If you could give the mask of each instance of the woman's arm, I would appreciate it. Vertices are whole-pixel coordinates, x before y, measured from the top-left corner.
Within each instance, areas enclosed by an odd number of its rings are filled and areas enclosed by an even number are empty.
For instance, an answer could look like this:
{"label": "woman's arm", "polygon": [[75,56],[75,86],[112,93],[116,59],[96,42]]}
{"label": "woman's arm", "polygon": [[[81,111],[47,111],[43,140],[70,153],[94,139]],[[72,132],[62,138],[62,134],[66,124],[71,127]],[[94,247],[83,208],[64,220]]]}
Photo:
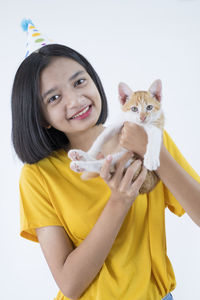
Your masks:
{"label": "woman's arm", "polygon": [[200,227],[200,184],[189,175],[175,160],[169,153],[163,143],[162,145],[160,155],[160,166],[156,172],[160,178],[178,201],[184,209],[196,224]]}
{"label": "woman's arm", "polygon": [[83,242],[78,247],[74,249],[72,242],[63,228],[59,226],[49,226],[38,228],[36,228],[37,236],[43,253],[53,276],[59,288],[66,297],[75,300],[79,298],[99,272],[114,242],[130,206],[119,203],[115,203],[109,200],[92,230]]}
{"label": "woman's arm", "polygon": [[[157,171],[157,173],[163,182],[170,191],[188,214],[197,225],[200,226],[200,184],[191,177],[175,160],[170,154],[165,147],[163,143],[162,145],[160,155],[160,166]],[[147,137],[146,133],[142,127],[130,122],[125,122],[123,128],[121,132],[120,141],[121,146],[140,155],[142,157],[144,156],[146,149],[147,141]]]}

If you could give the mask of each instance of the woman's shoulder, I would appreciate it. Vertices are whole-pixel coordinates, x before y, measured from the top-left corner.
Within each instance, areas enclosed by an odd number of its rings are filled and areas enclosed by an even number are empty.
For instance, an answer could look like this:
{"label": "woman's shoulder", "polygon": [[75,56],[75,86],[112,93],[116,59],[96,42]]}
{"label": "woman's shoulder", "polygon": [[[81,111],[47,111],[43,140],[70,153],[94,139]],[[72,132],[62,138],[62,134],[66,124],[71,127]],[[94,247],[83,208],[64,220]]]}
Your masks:
{"label": "woman's shoulder", "polygon": [[27,163],[25,163],[22,167],[21,172],[21,176],[27,176],[35,174],[37,177],[37,174],[41,173],[41,170],[49,170],[56,167],[61,167],[63,164],[66,168],[69,164],[69,158],[68,158],[66,150],[62,149],[61,149],[53,151],[49,156],[48,156],[42,159],[37,162],[31,164]]}

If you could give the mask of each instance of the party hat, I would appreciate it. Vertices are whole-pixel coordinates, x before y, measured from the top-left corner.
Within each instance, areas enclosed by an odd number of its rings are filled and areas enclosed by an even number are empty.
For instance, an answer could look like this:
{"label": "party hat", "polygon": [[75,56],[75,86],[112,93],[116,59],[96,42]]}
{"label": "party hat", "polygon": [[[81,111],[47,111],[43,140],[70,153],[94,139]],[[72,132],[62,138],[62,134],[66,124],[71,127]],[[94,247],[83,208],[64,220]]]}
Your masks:
{"label": "party hat", "polygon": [[50,39],[41,34],[39,30],[38,30],[30,19],[23,19],[21,23],[21,26],[24,31],[28,33],[27,34],[26,53],[25,58],[31,54],[32,53],[36,51],[40,48],[48,44],[52,44],[53,42],[54,41]]}

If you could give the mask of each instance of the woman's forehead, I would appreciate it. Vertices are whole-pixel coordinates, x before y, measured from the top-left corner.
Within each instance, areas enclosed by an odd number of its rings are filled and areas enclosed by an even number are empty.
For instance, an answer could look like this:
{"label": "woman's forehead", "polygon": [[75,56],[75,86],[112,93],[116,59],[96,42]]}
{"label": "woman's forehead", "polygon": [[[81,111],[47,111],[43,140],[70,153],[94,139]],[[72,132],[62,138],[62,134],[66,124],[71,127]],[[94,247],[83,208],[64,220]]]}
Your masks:
{"label": "woman's forehead", "polygon": [[50,63],[41,73],[40,79],[41,93],[42,95],[46,94],[47,91],[51,89],[55,89],[55,87],[64,81],[69,81],[69,82],[76,78],[78,75],[82,75],[87,73],[83,66],[74,60],[69,58],[60,57],[58,58],[53,58],[53,59]]}
{"label": "woman's forehead", "polygon": [[83,66],[76,61],[70,58],[60,57],[56,57],[52,59],[48,66],[44,69],[42,73],[52,74],[56,73],[64,73],[68,74],[73,72],[79,69],[81,70],[85,70]]}

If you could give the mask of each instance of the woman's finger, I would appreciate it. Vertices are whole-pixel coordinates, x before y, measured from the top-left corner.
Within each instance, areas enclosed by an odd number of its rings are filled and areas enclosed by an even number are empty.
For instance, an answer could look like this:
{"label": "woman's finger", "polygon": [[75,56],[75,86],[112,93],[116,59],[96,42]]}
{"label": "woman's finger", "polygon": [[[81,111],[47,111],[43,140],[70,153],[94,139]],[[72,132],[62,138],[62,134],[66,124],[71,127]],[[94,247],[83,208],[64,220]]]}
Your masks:
{"label": "woman's finger", "polygon": [[126,152],[119,160],[115,165],[115,172],[112,178],[112,186],[114,187],[118,187],[122,179],[124,170],[125,168],[125,166],[128,160],[130,160],[131,157],[133,157],[133,153],[131,152]]}
{"label": "woman's finger", "polygon": [[121,190],[125,190],[129,188],[132,183],[133,179],[136,175],[136,173],[138,173],[141,168],[142,161],[138,159],[139,160],[135,160],[127,169],[125,173],[121,182],[120,187]]}
{"label": "woman's finger", "polygon": [[105,161],[102,166],[100,172],[100,176],[106,181],[108,181],[111,177],[110,168],[112,160],[112,156],[110,155],[108,155],[105,160]]}
{"label": "woman's finger", "polygon": [[140,187],[141,187],[145,180],[147,173],[147,169],[143,166],[141,171],[139,175],[133,183],[130,188],[130,193],[132,194],[136,194],[134,193],[138,194],[139,192]]}

